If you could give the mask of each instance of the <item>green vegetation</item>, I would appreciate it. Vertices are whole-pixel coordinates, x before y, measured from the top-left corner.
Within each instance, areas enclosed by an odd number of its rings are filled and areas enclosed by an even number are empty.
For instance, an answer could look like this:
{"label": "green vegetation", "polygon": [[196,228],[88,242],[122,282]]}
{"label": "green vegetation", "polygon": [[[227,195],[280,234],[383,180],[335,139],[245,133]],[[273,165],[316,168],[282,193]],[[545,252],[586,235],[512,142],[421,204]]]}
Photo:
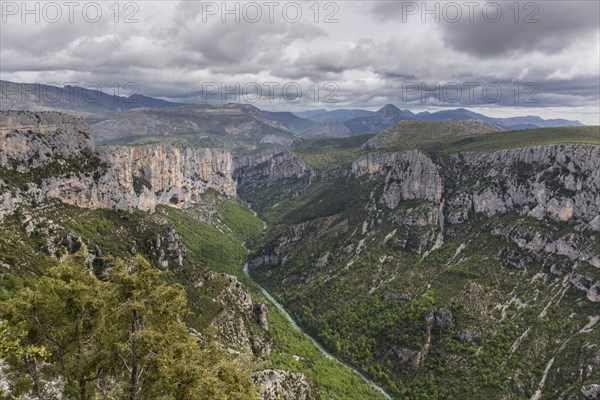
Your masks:
{"label": "green vegetation", "polygon": [[[272,352],[268,359],[258,362],[243,361],[211,349],[207,356],[211,360],[237,366],[247,373],[257,369],[272,368],[303,372],[323,399],[378,399],[380,394],[366,385],[361,379],[335,361],[327,359],[307,338],[294,329],[260,292],[257,285],[243,274],[241,266],[247,254],[241,243],[257,244],[263,231],[263,223],[242,202],[220,196],[215,191],[204,194],[200,204],[191,209],[181,210],[169,207],[159,207],[155,214],[101,210],[87,210],[58,203],[49,203],[40,209],[23,208],[20,212],[6,218],[0,228],[0,300],[4,302],[13,297],[60,263],[47,255],[48,239],[60,258],[71,252],[81,250],[83,243],[88,244],[88,251],[103,255],[93,259],[92,266],[97,275],[102,277],[113,265],[106,260],[108,255],[129,259],[134,251],[142,254],[157,265],[161,248],[169,256],[167,243],[156,248],[156,238],[168,236],[170,227],[174,228],[185,248],[185,257],[182,266],[169,261],[169,272],[162,274],[162,280],[185,288],[188,311],[181,319],[205,337],[211,337],[211,325],[223,310],[223,304],[214,301],[227,285],[227,279],[218,275],[212,282],[204,279],[211,270],[237,276],[251,294],[254,301],[267,304]],[[32,217],[38,227],[30,234],[26,234],[22,221]],[[264,335],[252,317],[246,321],[247,328],[257,335]],[[11,325],[10,343],[15,343],[19,330]],[[41,349],[20,346],[32,354]],[[205,282],[201,287],[195,286],[198,281]],[[50,228],[51,235],[41,233]],[[61,221],[56,227],[52,221]],[[238,383],[245,384],[242,378]]]}
{"label": "green vegetation", "polygon": [[581,126],[579,127],[549,128],[542,128],[517,131],[501,132],[465,139],[440,147],[432,147],[432,149],[438,149],[448,154],[464,151],[491,151],[524,147],[531,146],[537,146],[553,144],[589,144],[600,145],[600,126]]}
{"label": "green vegetation", "polygon": [[26,172],[17,172],[15,168],[19,162],[13,161],[13,169],[0,168],[0,180],[3,180],[8,185],[20,188],[24,188],[27,183],[34,183],[39,184],[45,179],[57,176],[69,176],[77,174],[91,174],[94,179],[99,180],[107,166],[96,154],[83,154],[82,156],[68,159],[54,158],[52,162],[42,167],[32,168]]}
{"label": "green vegetation", "polygon": [[384,399],[381,394],[365,384],[362,379],[335,361],[325,357],[309,339],[296,329],[292,328],[283,315],[274,307],[269,306],[269,318],[270,330],[273,336],[276,352],[272,353],[270,363],[273,368],[277,368],[302,372],[313,382],[317,384],[322,399],[344,400],[348,399],[357,400],[369,400]]}
{"label": "green vegetation", "polygon": [[294,149],[294,153],[305,161],[311,167],[317,170],[326,170],[350,165],[352,161],[365,152],[361,147],[367,140],[374,136],[369,134],[350,137],[339,138],[335,138],[319,136],[306,138],[298,145]]}
{"label": "green vegetation", "polygon": [[[514,213],[493,216],[471,215],[465,223],[444,226],[444,244],[433,249],[440,230],[437,204],[417,200],[403,201],[393,210],[382,205],[383,182],[329,176],[308,187],[301,181],[257,189],[248,200],[269,224],[268,230],[244,202],[210,191],[188,210],[159,206],[155,213],[85,210],[54,202],[22,207],[0,224],[0,356],[9,364],[13,395],[40,392],[59,377],[69,398],[92,399],[102,390],[108,397],[145,399],[252,398],[251,372],[270,368],[304,372],[322,399],[376,399],[382,397],[347,369],[324,356],[310,340],[292,327],[241,268],[249,248],[252,255],[277,253],[286,259],[281,265],[262,265],[252,270],[253,276],[284,304],[300,325],[336,356],[355,366],[400,399],[431,399],[532,398],[550,359],[555,357],[544,390],[546,398],[578,398],[581,386],[600,380],[600,369],[587,370],[596,363],[598,342],[593,332],[580,330],[598,310],[582,291],[567,283],[576,273],[586,278],[586,283],[600,281],[597,267],[561,255],[523,250],[511,239],[516,236],[526,242],[540,236],[553,241],[576,238],[576,247],[597,256],[600,236],[570,222],[542,221]],[[481,151],[553,143],[598,143],[598,127],[578,127],[494,133],[422,148],[439,156],[464,150]],[[349,138],[308,138],[294,152],[322,172],[346,165],[363,152],[361,147],[372,135]],[[271,356],[260,358],[232,347],[231,354],[219,350],[221,338],[215,328],[229,311],[242,321],[248,333],[270,344]],[[100,171],[103,167],[96,159],[61,162],[23,174],[1,170],[0,177],[12,190],[56,174]],[[244,313],[223,293],[236,288],[251,293],[252,301],[267,304],[269,330],[262,329],[252,311]],[[549,189],[571,196],[558,181],[562,172],[557,167],[541,176]],[[514,163],[510,169],[524,185],[538,169],[538,165]],[[473,172],[473,187],[484,187],[497,181],[484,170]],[[140,193],[149,183],[134,176],[134,189]],[[200,334],[190,336],[188,327]]]}
{"label": "green vegetation", "polygon": [[254,239],[263,231],[263,223],[247,206],[243,206],[238,203],[231,201],[223,201],[218,203],[217,207],[219,214],[225,225],[229,227],[236,238],[240,241],[246,241]]}
{"label": "green vegetation", "polygon": [[[111,267],[101,280],[90,274],[85,253],[78,253],[67,261],[49,269],[45,275],[31,283],[6,302],[0,316],[10,328],[2,330],[2,356],[8,362],[12,396],[31,393],[40,398],[52,397],[53,384],[68,398],[84,400],[102,397],[129,399],[254,399],[253,385],[249,375],[218,357],[213,349],[201,347],[199,342],[190,334],[182,319],[188,312],[185,293],[182,287],[167,283],[160,272],[141,257],[132,258],[126,262],[118,259],[110,260]],[[3,346],[12,333],[8,330],[22,330],[12,342],[12,346]]]}
{"label": "green vegetation", "polygon": [[183,243],[191,252],[190,256],[204,265],[208,265],[215,270],[219,272],[223,272],[243,278],[240,267],[245,258],[245,251],[241,245],[241,241],[237,241],[233,231],[225,232],[228,227],[218,224],[221,222],[217,215],[211,216],[215,219],[213,225],[194,218],[184,211],[176,209],[163,207],[160,212],[168,218],[177,232],[181,237]]}
{"label": "green vegetation", "polygon": [[[539,220],[510,213],[490,218],[472,214],[466,223],[446,226],[443,246],[425,256],[425,252],[433,246],[439,228],[437,223],[423,226],[407,225],[411,221],[437,213],[437,206],[428,202],[402,201],[393,211],[379,203],[383,184],[346,179],[330,179],[313,184],[307,192],[276,207],[269,206],[268,194],[254,207],[265,210],[270,223],[265,239],[255,253],[285,254],[286,263],[261,266],[252,270],[252,275],[284,304],[300,325],[324,345],[329,351],[365,373],[397,397],[403,399],[431,399],[530,398],[536,390],[549,359],[564,360],[551,369],[552,385],[543,393],[571,393],[576,398],[581,384],[599,379],[598,372],[587,376],[577,384],[577,367],[593,364],[594,351],[589,351],[593,333],[578,333],[592,315],[595,304],[585,299],[585,293],[561,284],[563,278],[550,271],[553,265],[572,265],[566,257],[544,253],[543,258],[518,248],[509,238],[516,234],[530,240],[540,235],[553,241],[569,237],[575,229],[573,223]],[[598,248],[598,234],[577,241],[581,249]],[[578,272],[593,281],[600,279],[597,268],[579,266]],[[530,167],[522,172],[526,181],[536,170]],[[568,354],[578,354],[576,365],[568,360]]]}
{"label": "green vegetation", "polygon": [[286,211],[280,217],[288,223],[292,224],[314,219],[321,218],[337,214],[344,211],[355,210],[361,207],[360,204],[367,200],[368,190],[372,185],[367,182],[361,182],[357,180],[352,180],[345,182],[340,182],[336,180],[317,183],[307,195],[293,202],[294,207]]}
{"label": "green vegetation", "polygon": [[405,151],[417,148],[430,153],[450,154],[465,151],[488,151],[555,144],[591,144],[600,145],[600,126],[587,126],[552,128],[542,128],[503,132],[489,132],[495,128],[488,125],[478,126],[471,128],[463,126],[461,121],[426,122],[412,121],[410,123],[400,124],[391,128],[372,139],[379,149],[387,151]]}
{"label": "green vegetation", "polygon": [[498,132],[500,129],[484,122],[475,120],[469,121],[447,120],[434,122],[426,121],[403,121],[389,128],[369,141],[369,145],[374,148],[383,149],[408,150],[416,148],[426,149],[429,148],[442,148],[448,144],[464,138],[472,139],[484,135]]}
{"label": "green vegetation", "polygon": [[136,194],[139,195],[144,191],[144,187],[150,190],[153,188],[152,187],[151,183],[147,180],[141,177],[133,175],[132,179],[133,183],[133,187]]}

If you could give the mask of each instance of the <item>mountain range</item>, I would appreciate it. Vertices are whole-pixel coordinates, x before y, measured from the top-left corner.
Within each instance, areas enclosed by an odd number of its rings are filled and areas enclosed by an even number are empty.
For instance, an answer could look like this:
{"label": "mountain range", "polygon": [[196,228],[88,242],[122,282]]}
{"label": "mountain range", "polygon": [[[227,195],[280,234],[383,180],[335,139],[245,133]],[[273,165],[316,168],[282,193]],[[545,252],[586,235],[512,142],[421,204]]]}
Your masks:
{"label": "mountain range", "polygon": [[84,116],[97,115],[140,108],[161,108],[177,106],[181,104],[171,102],[135,93],[136,88],[122,88],[113,92],[133,92],[128,96],[108,93],[108,88],[101,89],[100,85],[92,85],[88,88],[68,85],[61,87],[36,83],[18,83],[0,80],[0,109],[21,110],[60,111],[74,113]]}
{"label": "mountain range", "polygon": [[[530,116],[503,118],[494,118],[462,108],[451,110],[445,110],[434,112],[425,111],[416,114],[408,110],[402,110],[392,104],[388,104],[374,112],[363,110],[347,110],[352,112],[344,115],[338,110],[332,111],[326,114],[309,112],[294,113],[295,115],[306,118],[318,123],[323,121],[321,115],[326,115],[329,125],[322,124],[310,126],[309,133],[336,134],[331,132],[331,124],[337,124],[337,132],[343,131],[340,126],[346,127],[349,135],[381,132],[398,122],[407,120],[422,121],[464,120],[477,119],[498,127],[504,130],[517,130],[548,127],[582,126],[582,122],[562,119],[553,119],[545,120],[537,116]],[[352,118],[345,118],[349,115],[362,114]],[[286,126],[286,120],[276,119]],[[293,130],[299,125],[287,127]],[[299,131],[298,133],[305,133],[308,131]]]}
{"label": "mountain range", "polygon": [[[0,108],[18,110],[54,110],[82,116],[91,125],[94,136],[98,142],[154,140],[158,136],[170,136],[193,135],[203,143],[209,141],[226,145],[222,139],[224,132],[232,133],[236,136],[250,138],[245,141],[260,145],[262,140],[255,135],[267,136],[266,143],[277,143],[287,145],[293,143],[291,136],[303,137],[321,135],[341,137],[380,132],[401,121],[419,121],[466,120],[477,119],[505,130],[514,130],[550,127],[581,126],[582,122],[559,119],[545,120],[537,116],[494,118],[465,109],[445,110],[434,112],[413,113],[409,110],[402,110],[390,103],[375,112],[359,109],[312,110],[297,112],[278,112],[261,110],[251,105],[196,104],[180,104],[135,93],[128,96],[121,96],[93,89],[74,86],[58,87],[33,83],[19,83],[0,81]],[[223,128],[223,118],[230,118],[235,108],[238,115],[234,129]]]}

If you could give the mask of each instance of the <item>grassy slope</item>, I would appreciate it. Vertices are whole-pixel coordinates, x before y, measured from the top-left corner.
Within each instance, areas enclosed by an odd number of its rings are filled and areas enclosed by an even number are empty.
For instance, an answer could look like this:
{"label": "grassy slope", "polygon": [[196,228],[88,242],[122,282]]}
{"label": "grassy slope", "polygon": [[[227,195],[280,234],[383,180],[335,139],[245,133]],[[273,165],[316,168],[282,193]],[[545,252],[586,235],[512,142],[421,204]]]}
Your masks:
{"label": "grassy slope", "polygon": [[454,153],[464,151],[491,151],[531,146],[537,146],[553,144],[591,144],[600,145],[600,126],[583,126],[581,127],[544,128],[488,134],[474,138],[462,140],[441,148],[441,150],[447,153]]}
{"label": "grassy slope", "polygon": [[356,136],[343,138],[333,138],[321,136],[306,138],[294,149],[294,153],[304,160],[311,167],[318,170],[325,170],[345,165],[349,165],[354,159],[364,152],[360,147],[374,135],[360,135]]}
{"label": "grassy slope", "polygon": [[438,122],[420,121],[403,121],[389,128],[375,137],[370,144],[377,144],[377,148],[396,148],[409,149],[417,147],[422,148],[434,145],[443,145],[449,143],[468,137],[476,137],[501,130],[497,127],[478,121],[465,121],[447,120]]}

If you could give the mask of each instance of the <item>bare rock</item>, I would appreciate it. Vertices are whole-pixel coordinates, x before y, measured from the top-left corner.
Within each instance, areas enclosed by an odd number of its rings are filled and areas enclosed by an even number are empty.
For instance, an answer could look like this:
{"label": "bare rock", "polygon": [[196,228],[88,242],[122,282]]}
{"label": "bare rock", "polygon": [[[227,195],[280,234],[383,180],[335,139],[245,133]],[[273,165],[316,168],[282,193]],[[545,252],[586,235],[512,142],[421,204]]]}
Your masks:
{"label": "bare rock", "polygon": [[600,384],[591,384],[585,386],[581,388],[581,392],[584,397],[588,400],[598,400],[600,397]]}
{"label": "bare rock", "polygon": [[267,369],[269,370],[258,371],[254,373],[252,377],[257,388],[259,398],[266,400],[278,400],[282,399],[291,400],[309,400],[316,399],[313,389],[304,374],[300,372],[293,372],[282,370],[277,370]]}

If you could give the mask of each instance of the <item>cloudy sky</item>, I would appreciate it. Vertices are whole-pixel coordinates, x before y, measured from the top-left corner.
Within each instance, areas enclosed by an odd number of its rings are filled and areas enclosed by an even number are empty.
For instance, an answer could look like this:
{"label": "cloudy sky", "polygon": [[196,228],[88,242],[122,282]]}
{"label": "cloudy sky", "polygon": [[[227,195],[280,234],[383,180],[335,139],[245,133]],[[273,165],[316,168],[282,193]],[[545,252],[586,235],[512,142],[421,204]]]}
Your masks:
{"label": "cloudy sky", "polygon": [[217,2],[193,0],[177,1],[80,1],[74,6],[61,1],[23,2],[1,0],[0,79],[11,81],[86,85],[112,92],[117,84],[122,95],[130,94],[132,86],[121,88],[134,81],[137,93],[185,102],[224,101],[250,102],[264,109],[292,111],[315,108],[359,108],[376,109],[389,102],[414,111],[464,107],[493,116],[538,115],[547,118],[578,119],[587,124],[600,124],[600,6],[598,1],[469,1],[409,2],[393,1],[295,1]]}

